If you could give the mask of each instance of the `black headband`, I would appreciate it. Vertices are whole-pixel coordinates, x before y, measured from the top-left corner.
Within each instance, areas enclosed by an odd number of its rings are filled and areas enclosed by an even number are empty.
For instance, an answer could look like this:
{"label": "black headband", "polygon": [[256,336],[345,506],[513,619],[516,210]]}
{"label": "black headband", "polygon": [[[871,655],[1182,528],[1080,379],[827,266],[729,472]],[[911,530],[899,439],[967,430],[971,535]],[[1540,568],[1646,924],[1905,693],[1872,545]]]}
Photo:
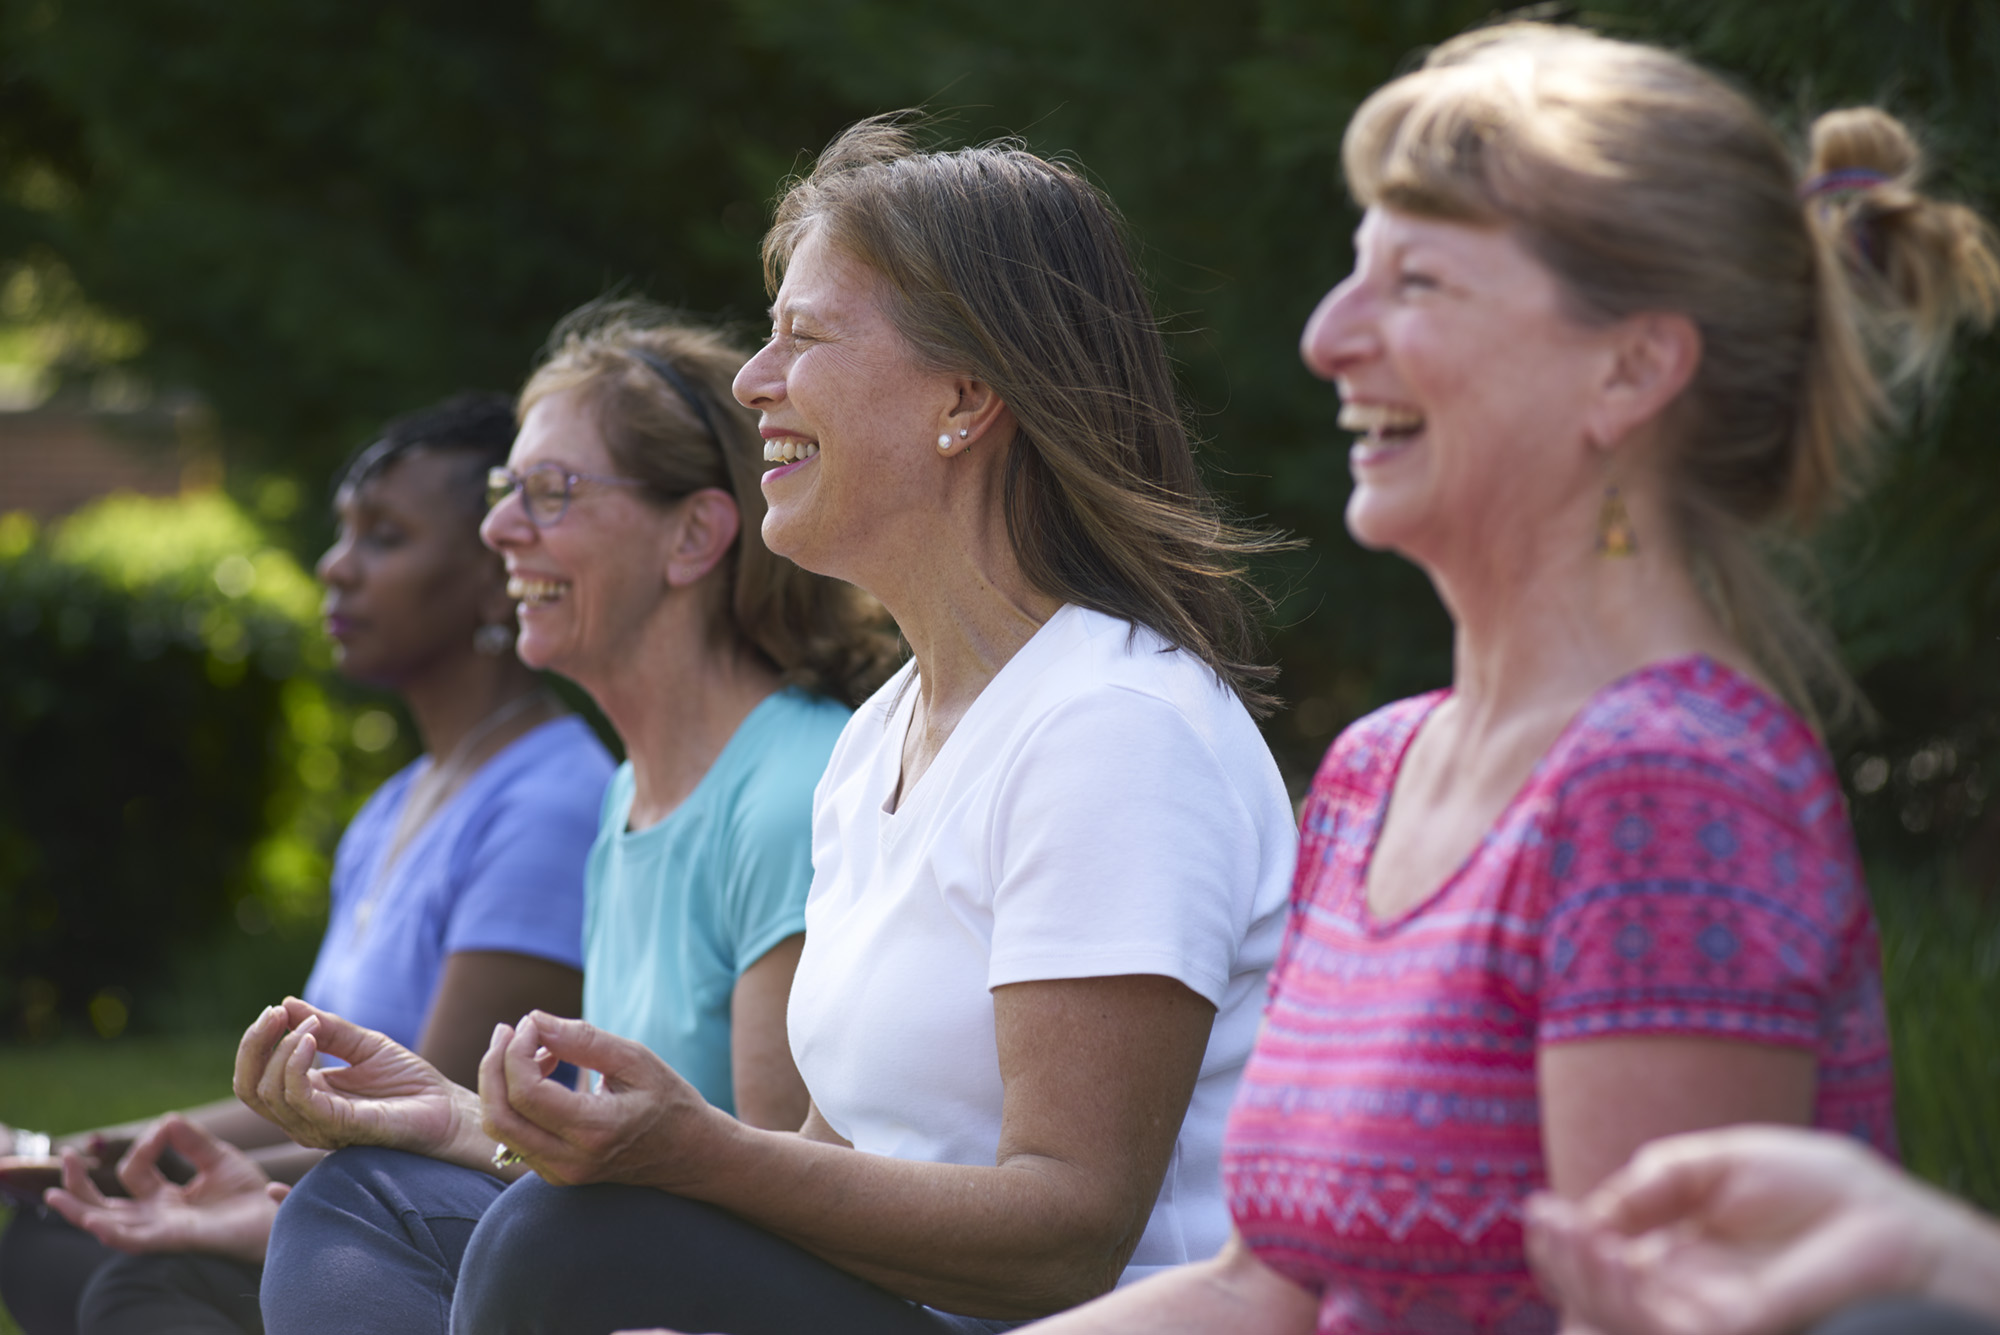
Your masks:
{"label": "black headband", "polygon": [[721,448],[723,443],[705,401],[696,391],[693,385],[665,358],[643,349],[628,345],[623,349],[640,360],[667,382],[689,405],[706,431]]}

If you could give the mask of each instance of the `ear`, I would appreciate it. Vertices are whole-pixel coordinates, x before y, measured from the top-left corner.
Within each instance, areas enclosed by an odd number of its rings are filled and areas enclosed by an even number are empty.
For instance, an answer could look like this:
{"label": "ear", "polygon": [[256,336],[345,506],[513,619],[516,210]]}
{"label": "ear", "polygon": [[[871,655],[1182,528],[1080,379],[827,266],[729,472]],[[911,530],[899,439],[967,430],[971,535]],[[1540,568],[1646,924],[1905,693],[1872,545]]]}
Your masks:
{"label": "ear", "polygon": [[666,580],[670,587],[684,587],[700,581],[721,561],[739,534],[740,514],[733,497],[719,488],[704,488],[688,495],[679,502],[679,515],[668,536],[665,567]]}
{"label": "ear", "polygon": [[1697,371],[1703,351],[1700,332],[1690,317],[1677,313],[1649,312],[1626,318],[1609,331],[1611,358],[1585,425],[1592,445],[1611,451],[1635,431],[1658,419],[1688,386]]}
{"label": "ear", "polygon": [[956,402],[940,422],[940,435],[948,438],[948,445],[940,447],[940,456],[955,456],[983,443],[990,447],[1011,439],[1015,423],[1012,413],[989,384],[975,379],[961,378],[955,384]]}

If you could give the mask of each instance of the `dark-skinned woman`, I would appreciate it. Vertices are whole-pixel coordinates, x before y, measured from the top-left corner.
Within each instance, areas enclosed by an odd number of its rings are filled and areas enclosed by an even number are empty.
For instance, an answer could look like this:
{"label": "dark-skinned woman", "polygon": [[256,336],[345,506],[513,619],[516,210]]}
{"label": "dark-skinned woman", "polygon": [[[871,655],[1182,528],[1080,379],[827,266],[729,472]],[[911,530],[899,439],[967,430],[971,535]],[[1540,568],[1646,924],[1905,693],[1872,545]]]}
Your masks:
{"label": "dark-skinned woman", "polygon": [[[397,419],[346,465],[335,490],[338,538],[319,563],[326,625],[342,675],[402,697],[426,753],[382,785],[350,823],[335,858],[328,931],[304,994],[395,1035],[442,1069],[470,1079],[495,1023],[542,1004],[574,1015],[580,1002],[584,862],[611,762],[585,723],[566,712],[514,653],[515,619],[501,563],[477,539],[487,470],[505,457],[513,436],[512,407],[504,397],[478,393]],[[272,1210],[265,1183],[293,1181],[320,1157],[233,1099],[69,1139],[74,1148],[116,1158],[128,1196],[105,1198],[77,1167],[44,1208],[19,1210],[0,1249],[0,1293],[27,1333],[262,1329],[254,1297]],[[184,1187],[166,1180],[157,1163],[169,1146],[199,1171]]]}

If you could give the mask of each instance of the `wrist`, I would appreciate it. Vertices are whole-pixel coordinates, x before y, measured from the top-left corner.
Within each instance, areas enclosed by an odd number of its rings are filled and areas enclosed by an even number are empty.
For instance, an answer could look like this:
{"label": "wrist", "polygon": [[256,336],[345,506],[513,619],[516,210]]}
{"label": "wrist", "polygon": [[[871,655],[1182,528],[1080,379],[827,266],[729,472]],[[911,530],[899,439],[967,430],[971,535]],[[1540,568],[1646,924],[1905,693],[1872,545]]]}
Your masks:
{"label": "wrist", "polygon": [[516,1174],[501,1171],[495,1164],[496,1143],[484,1130],[482,1113],[478,1095],[465,1087],[454,1084],[451,1088],[451,1109],[450,1131],[443,1145],[432,1147],[413,1147],[417,1152],[462,1166],[510,1179]]}
{"label": "wrist", "polygon": [[785,1134],[760,1130],[704,1103],[699,1114],[675,1128],[673,1151],[669,1157],[657,1162],[647,1185],[682,1196],[725,1205],[731,1196],[729,1183],[756,1179],[756,1166],[764,1161],[770,1136]]}

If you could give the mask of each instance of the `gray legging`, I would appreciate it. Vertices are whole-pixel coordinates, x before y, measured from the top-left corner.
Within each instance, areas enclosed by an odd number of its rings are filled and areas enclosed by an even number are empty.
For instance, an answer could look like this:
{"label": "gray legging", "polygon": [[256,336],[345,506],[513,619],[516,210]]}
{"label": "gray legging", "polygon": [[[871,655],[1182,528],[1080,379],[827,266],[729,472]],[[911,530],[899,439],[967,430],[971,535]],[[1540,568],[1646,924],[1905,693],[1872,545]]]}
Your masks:
{"label": "gray legging", "polygon": [[112,1250],[40,1205],[19,1205],[0,1241],[0,1299],[26,1335],[261,1335],[262,1326],[257,1303],[259,1267],[214,1256],[186,1253],[128,1255]]}
{"label": "gray legging", "polygon": [[394,1151],[351,1148],[332,1155],[307,1174],[279,1211],[264,1275],[261,1303],[270,1335],[330,1335],[361,1330],[437,1335],[450,1331],[494,1335],[602,1335],[615,1330],[661,1326],[729,1335],[863,1335],[947,1335],[1004,1330],[1018,1324],[950,1316],[905,1301],[719,1209],[654,1190],[622,1186],[553,1187],[530,1175],[505,1188],[485,1174]]}

